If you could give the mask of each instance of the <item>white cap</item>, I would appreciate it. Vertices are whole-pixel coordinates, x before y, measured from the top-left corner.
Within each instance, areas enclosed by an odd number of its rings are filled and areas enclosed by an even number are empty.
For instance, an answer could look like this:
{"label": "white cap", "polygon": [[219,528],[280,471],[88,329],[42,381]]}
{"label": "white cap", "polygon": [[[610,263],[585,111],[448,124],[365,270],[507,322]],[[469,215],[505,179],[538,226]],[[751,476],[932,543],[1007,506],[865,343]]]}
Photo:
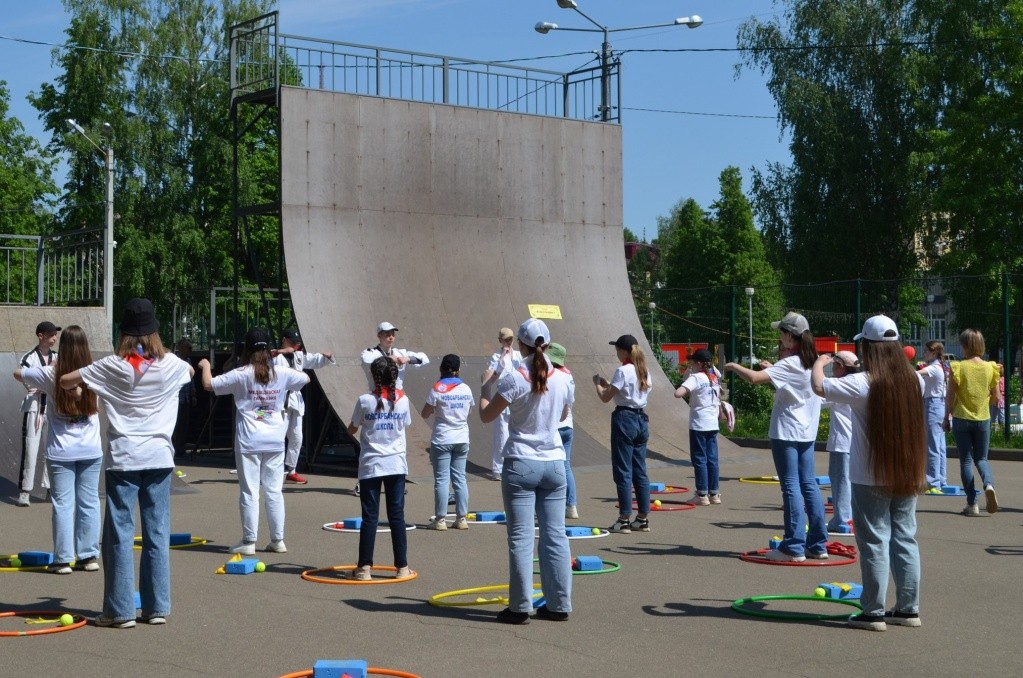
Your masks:
{"label": "white cap", "polygon": [[530,318],[520,325],[517,334],[517,338],[523,343],[531,347],[535,347],[537,338],[542,338],[542,344],[546,345],[551,342],[551,338],[549,330],[545,323],[538,319],[534,318]]}
{"label": "white cap", "polygon": [[879,342],[886,341],[899,341],[900,338],[897,325],[892,319],[882,314],[873,316],[867,319],[863,326],[862,331],[854,337],[854,341],[858,341],[862,339]]}
{"label": "white cap", "polygon": [[398,331],[398,328],[389,322],[381,322],[377,327],[377,333],[393,331]]}

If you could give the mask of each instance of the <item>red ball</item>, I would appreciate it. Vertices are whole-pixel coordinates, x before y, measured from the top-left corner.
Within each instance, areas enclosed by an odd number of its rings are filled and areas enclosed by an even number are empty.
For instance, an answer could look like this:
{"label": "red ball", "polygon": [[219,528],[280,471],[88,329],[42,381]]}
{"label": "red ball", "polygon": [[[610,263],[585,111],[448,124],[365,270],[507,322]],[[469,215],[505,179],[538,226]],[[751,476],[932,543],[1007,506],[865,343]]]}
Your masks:
{"label": "red ball", "polygon": [[908,360],[913,361],[916,355],[916,351],[914,347],[908,345],[903,347],[904,354],[905,354]]}

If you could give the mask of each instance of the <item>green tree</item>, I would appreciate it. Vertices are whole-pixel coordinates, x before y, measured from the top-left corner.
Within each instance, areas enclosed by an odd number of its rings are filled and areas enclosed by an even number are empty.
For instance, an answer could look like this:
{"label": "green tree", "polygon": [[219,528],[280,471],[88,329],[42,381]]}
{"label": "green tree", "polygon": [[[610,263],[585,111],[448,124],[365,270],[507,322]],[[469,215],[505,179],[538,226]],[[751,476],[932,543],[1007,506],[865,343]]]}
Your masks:
{"label": "green tree", "polygon": [[25,133],[24,127],[17,118],[9,117],[10,96],[6,81],[0,80],[0,229],[3,233],[36,235],[48,233],[52,217],[51,210],[57,189],[52,176],[56,162],[52,155],[40,146],[33,137]]}

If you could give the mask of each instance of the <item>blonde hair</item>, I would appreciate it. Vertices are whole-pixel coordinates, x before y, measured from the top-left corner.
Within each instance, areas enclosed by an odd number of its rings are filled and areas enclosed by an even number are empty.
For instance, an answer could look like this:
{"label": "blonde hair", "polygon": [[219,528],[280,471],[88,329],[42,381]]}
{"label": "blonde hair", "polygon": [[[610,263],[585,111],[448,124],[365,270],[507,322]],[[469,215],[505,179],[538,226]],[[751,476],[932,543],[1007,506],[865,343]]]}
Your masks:
{"label": "blonde hair", "polygon": [[972,328],[967,328],[960,333],[959,338],[960,344],[964,351],[964,358],[981,357],[984,353],[986,348],[984,337],[980,331]]}
{"label": "blonde hair", "polygon": [[646,366],[645,354],[637,343],[630,348],[629,359],[635,367],[640,392],[647,392],[650,388],[649,372]]}
{"label": "blonde hair", "polygon": [[137,349],[141,346],[143,357],[158,360],[162,359],[167,352],[157,332],[151,334],[142,336],[122,334],[119,340],[117,350],[117,354],[121,357],[126,358],[137,353]]}

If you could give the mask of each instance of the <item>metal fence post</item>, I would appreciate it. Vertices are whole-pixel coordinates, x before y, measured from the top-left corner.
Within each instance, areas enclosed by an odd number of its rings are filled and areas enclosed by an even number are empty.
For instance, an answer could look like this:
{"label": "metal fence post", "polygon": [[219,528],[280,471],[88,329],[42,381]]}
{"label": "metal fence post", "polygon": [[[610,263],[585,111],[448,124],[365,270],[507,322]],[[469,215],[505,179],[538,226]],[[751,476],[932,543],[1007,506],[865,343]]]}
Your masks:
{"label": "metal fence post", "polygon": [[1004,396],[1002,405],[1003,415],[1003,425],[1004,437],[1007,442],[1010,438],[1009,407],[1011,400],[1011,369],[1013,357],[1011,350],[1011,340],[1009,306],[1009,280],[1008,273],[1003,270],[1002,277],[1003,323],[1004,339],[1003,344],[1002,377],[1004,385]]}
{"label": "metal fence post", "polygon": [[[730,285],[730,340],[729,357],[733,362],[737,356],[737,335],[736,331],[737,313],[737,294],[735,285]],[[733,393],[735,376],[734,372],[729,372],[728,384],[729,398],[731,398]]]}
{"label": "metal fence post", "polygon": [[37,236],[37,243],[36,266],[37,288],[37,306],[42,306],[44,303],[44,251],[44,240],[42,236]]}

